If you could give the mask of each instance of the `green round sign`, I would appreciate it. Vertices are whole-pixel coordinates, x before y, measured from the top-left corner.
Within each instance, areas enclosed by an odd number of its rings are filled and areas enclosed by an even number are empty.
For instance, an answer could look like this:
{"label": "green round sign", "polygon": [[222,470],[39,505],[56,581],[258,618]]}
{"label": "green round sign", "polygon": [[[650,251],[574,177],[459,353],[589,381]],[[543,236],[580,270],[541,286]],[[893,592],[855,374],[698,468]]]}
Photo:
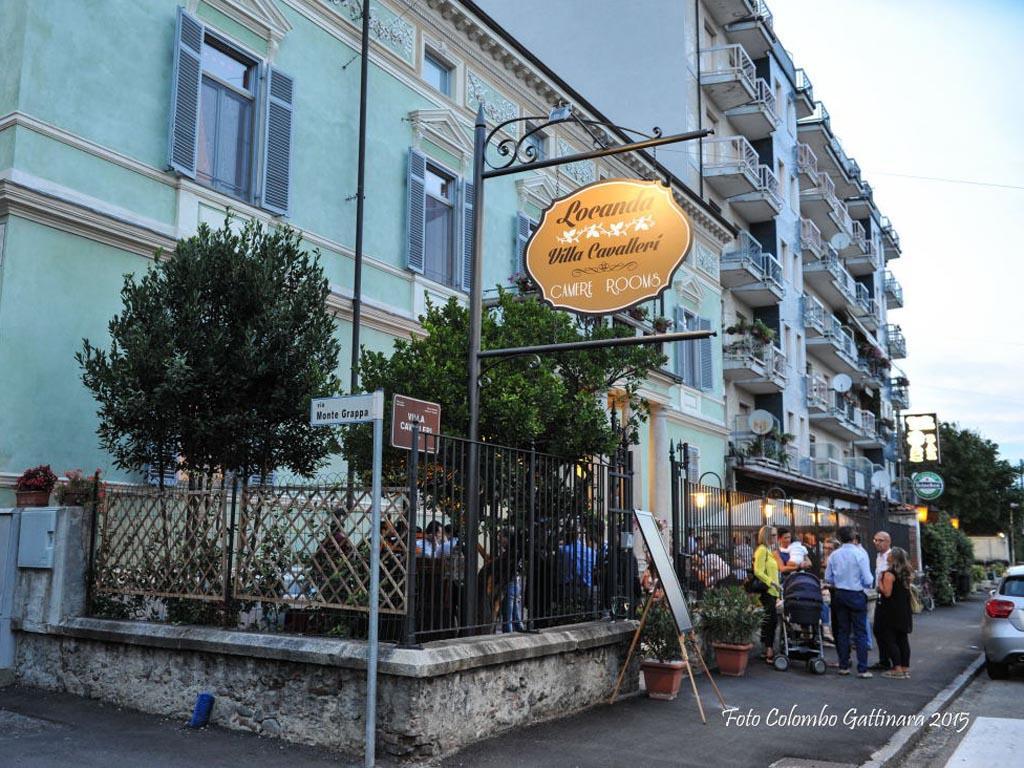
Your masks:
{"label": "green round sign", "polygon": [[928,471],[916,473],[913,477],[912,482],[915,493],[919,498],[930,501],[938,498],[944,493],[944,482],[941,476],[934,472]]}

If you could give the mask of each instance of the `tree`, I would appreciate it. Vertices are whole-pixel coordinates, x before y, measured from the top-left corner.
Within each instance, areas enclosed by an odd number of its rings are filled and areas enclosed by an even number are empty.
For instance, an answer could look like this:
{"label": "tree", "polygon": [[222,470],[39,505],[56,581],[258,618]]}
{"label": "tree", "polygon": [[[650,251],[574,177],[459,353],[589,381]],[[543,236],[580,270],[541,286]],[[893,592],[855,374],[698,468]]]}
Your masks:
{"label": "tree", "polygon": [[[610,422],[605,405],[606,392],[613,386],[623,391],[631,413],[624,426],[631,441],[638,441],[638,427],[646,416],[646,406],[637,393],[648,370],[663,365],[666,357],[656,347],[640,346],[484,361],[480,397],[480,436],[489,442],[514,447],[530,447],[572,459],[611,453],[620,437]],[[426,314],[419,319],[426,336],[396,341],[391,355],[364,350],[360,366],[362,386],[368,391],[382,387],[388,404],[395,392],[441,403],[443,433],[463,436],[468,432],[469,416],[466,388],[466,351],[468,347],[468,310],[453,298],[441,306],[428,302]],[[485,312],[482,325],[482,348],[501,348],[618,337],[633,334],[633,327],[579,319],[550,307],[533,298],[519,296],[499,289],[497,302]],[[345,446],[361,467],[366,465],[368,444],[366,428],[352,428]],[[389,464],[396,464],[399,456],[393,453]]]}
{"label": "tree", "polygon": [[109,322],[110,352],[94,347],[87,338],[76,358],[83,370],[83,382],[99,401],[99,443],[114,456],[116,466],[133,471],[149,464],[163,472],[169,460],[194,473],[238,472],[243,478],[283,466],[300,475],[311,475],[337,445],[332,431],[309,427],[310,398],[338,393],[337,363],[340,347],[325,303],[330,291],[317,254],[302,251],[300,234],[285,226],[268,232],[255,221],[234,232],[228,219],[218,231],[201,224],[196,236],[180,241],[169,258],[161,259],[139,279],[126,274],[122,290],[123,310]]}
{"label": "tree", "polygon": [[952,516],[959,517],[963,529],[973,534],[993,534],[1007,529],[1009,522],[1009,504],[1013,494],[1014,468],[998,456],[998,445],[972,430],[962,429],[955,423],[943,422],[940,426],[942,457],[942,467],[937,467],[945,482],[945,489],[940,505]]}

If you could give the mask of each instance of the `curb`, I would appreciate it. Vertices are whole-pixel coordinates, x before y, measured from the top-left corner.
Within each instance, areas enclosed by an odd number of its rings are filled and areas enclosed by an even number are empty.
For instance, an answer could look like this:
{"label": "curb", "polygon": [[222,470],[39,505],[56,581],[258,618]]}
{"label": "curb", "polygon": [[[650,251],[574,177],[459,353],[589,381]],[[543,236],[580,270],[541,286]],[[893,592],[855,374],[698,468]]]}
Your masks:
{"label": "curb", "polygon": [[860,768],[888,768],[893,765],[913,748],[928,729],[927,722],[934,713],[941,711],[966,688],[983,667],[985,662],[985,653],[980,653],[977,658],[946,687],[941,691],[917,713],[925,722],[921,725],[908,725],[898,730],[884,746],[873,753],[869,759],[860,766]]}

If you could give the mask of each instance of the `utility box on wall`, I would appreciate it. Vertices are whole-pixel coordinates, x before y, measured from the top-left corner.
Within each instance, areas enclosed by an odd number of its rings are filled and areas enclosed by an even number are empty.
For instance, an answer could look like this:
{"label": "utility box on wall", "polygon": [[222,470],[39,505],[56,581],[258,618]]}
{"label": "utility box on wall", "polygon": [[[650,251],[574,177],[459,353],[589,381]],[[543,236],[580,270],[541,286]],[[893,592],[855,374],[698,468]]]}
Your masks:
{"label": "utility box on wall", "polygon": [[54,560],[54,545],[57,516],[57,508],[23,508],[21,514],[18,554],[18,568],[52,569]]}

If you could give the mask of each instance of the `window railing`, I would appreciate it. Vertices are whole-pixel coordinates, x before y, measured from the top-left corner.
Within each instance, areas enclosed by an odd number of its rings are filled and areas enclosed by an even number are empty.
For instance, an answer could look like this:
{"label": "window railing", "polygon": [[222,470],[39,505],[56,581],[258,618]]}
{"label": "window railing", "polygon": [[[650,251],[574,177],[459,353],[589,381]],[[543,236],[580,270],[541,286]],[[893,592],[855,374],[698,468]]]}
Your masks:
{"label": "window railing", "polygon": [[812,179],[817,179],[818,172],[817,157],[809,145],[802,143],[797,143],[797,153],[796,153],[798,172],[806,174]]}
{"label": "window railing", "polygon": [[824,336],[826,328],[826,311],[822,303],[815,298],[807,294],[803,294],[803,316],[805,326],[817,328]]}
{"label": "window railing", "polygon": [[731,75],[746,82],[752,91],[756,80],[756,68],[743,46],[738,44],[709,48],[701,52],[701,73],[708,76]]}
{"label": "window railing", "polygon": [[735,168],[749,177],[754,184],[759,182],[758,169],[760,161],[756,151],[745,137],[741,136],[705,139],[703,144],[704,150],[704,170],[726,169]]}
{"label": "window railing", "polygon": [[757,78],[755,85],[755,97],[752,103],[763,105],[766,110],[770,113],[773,123],[778,124],[779,120],[779,115],[777,110],[776,99],[768,82],[762,78]]}

